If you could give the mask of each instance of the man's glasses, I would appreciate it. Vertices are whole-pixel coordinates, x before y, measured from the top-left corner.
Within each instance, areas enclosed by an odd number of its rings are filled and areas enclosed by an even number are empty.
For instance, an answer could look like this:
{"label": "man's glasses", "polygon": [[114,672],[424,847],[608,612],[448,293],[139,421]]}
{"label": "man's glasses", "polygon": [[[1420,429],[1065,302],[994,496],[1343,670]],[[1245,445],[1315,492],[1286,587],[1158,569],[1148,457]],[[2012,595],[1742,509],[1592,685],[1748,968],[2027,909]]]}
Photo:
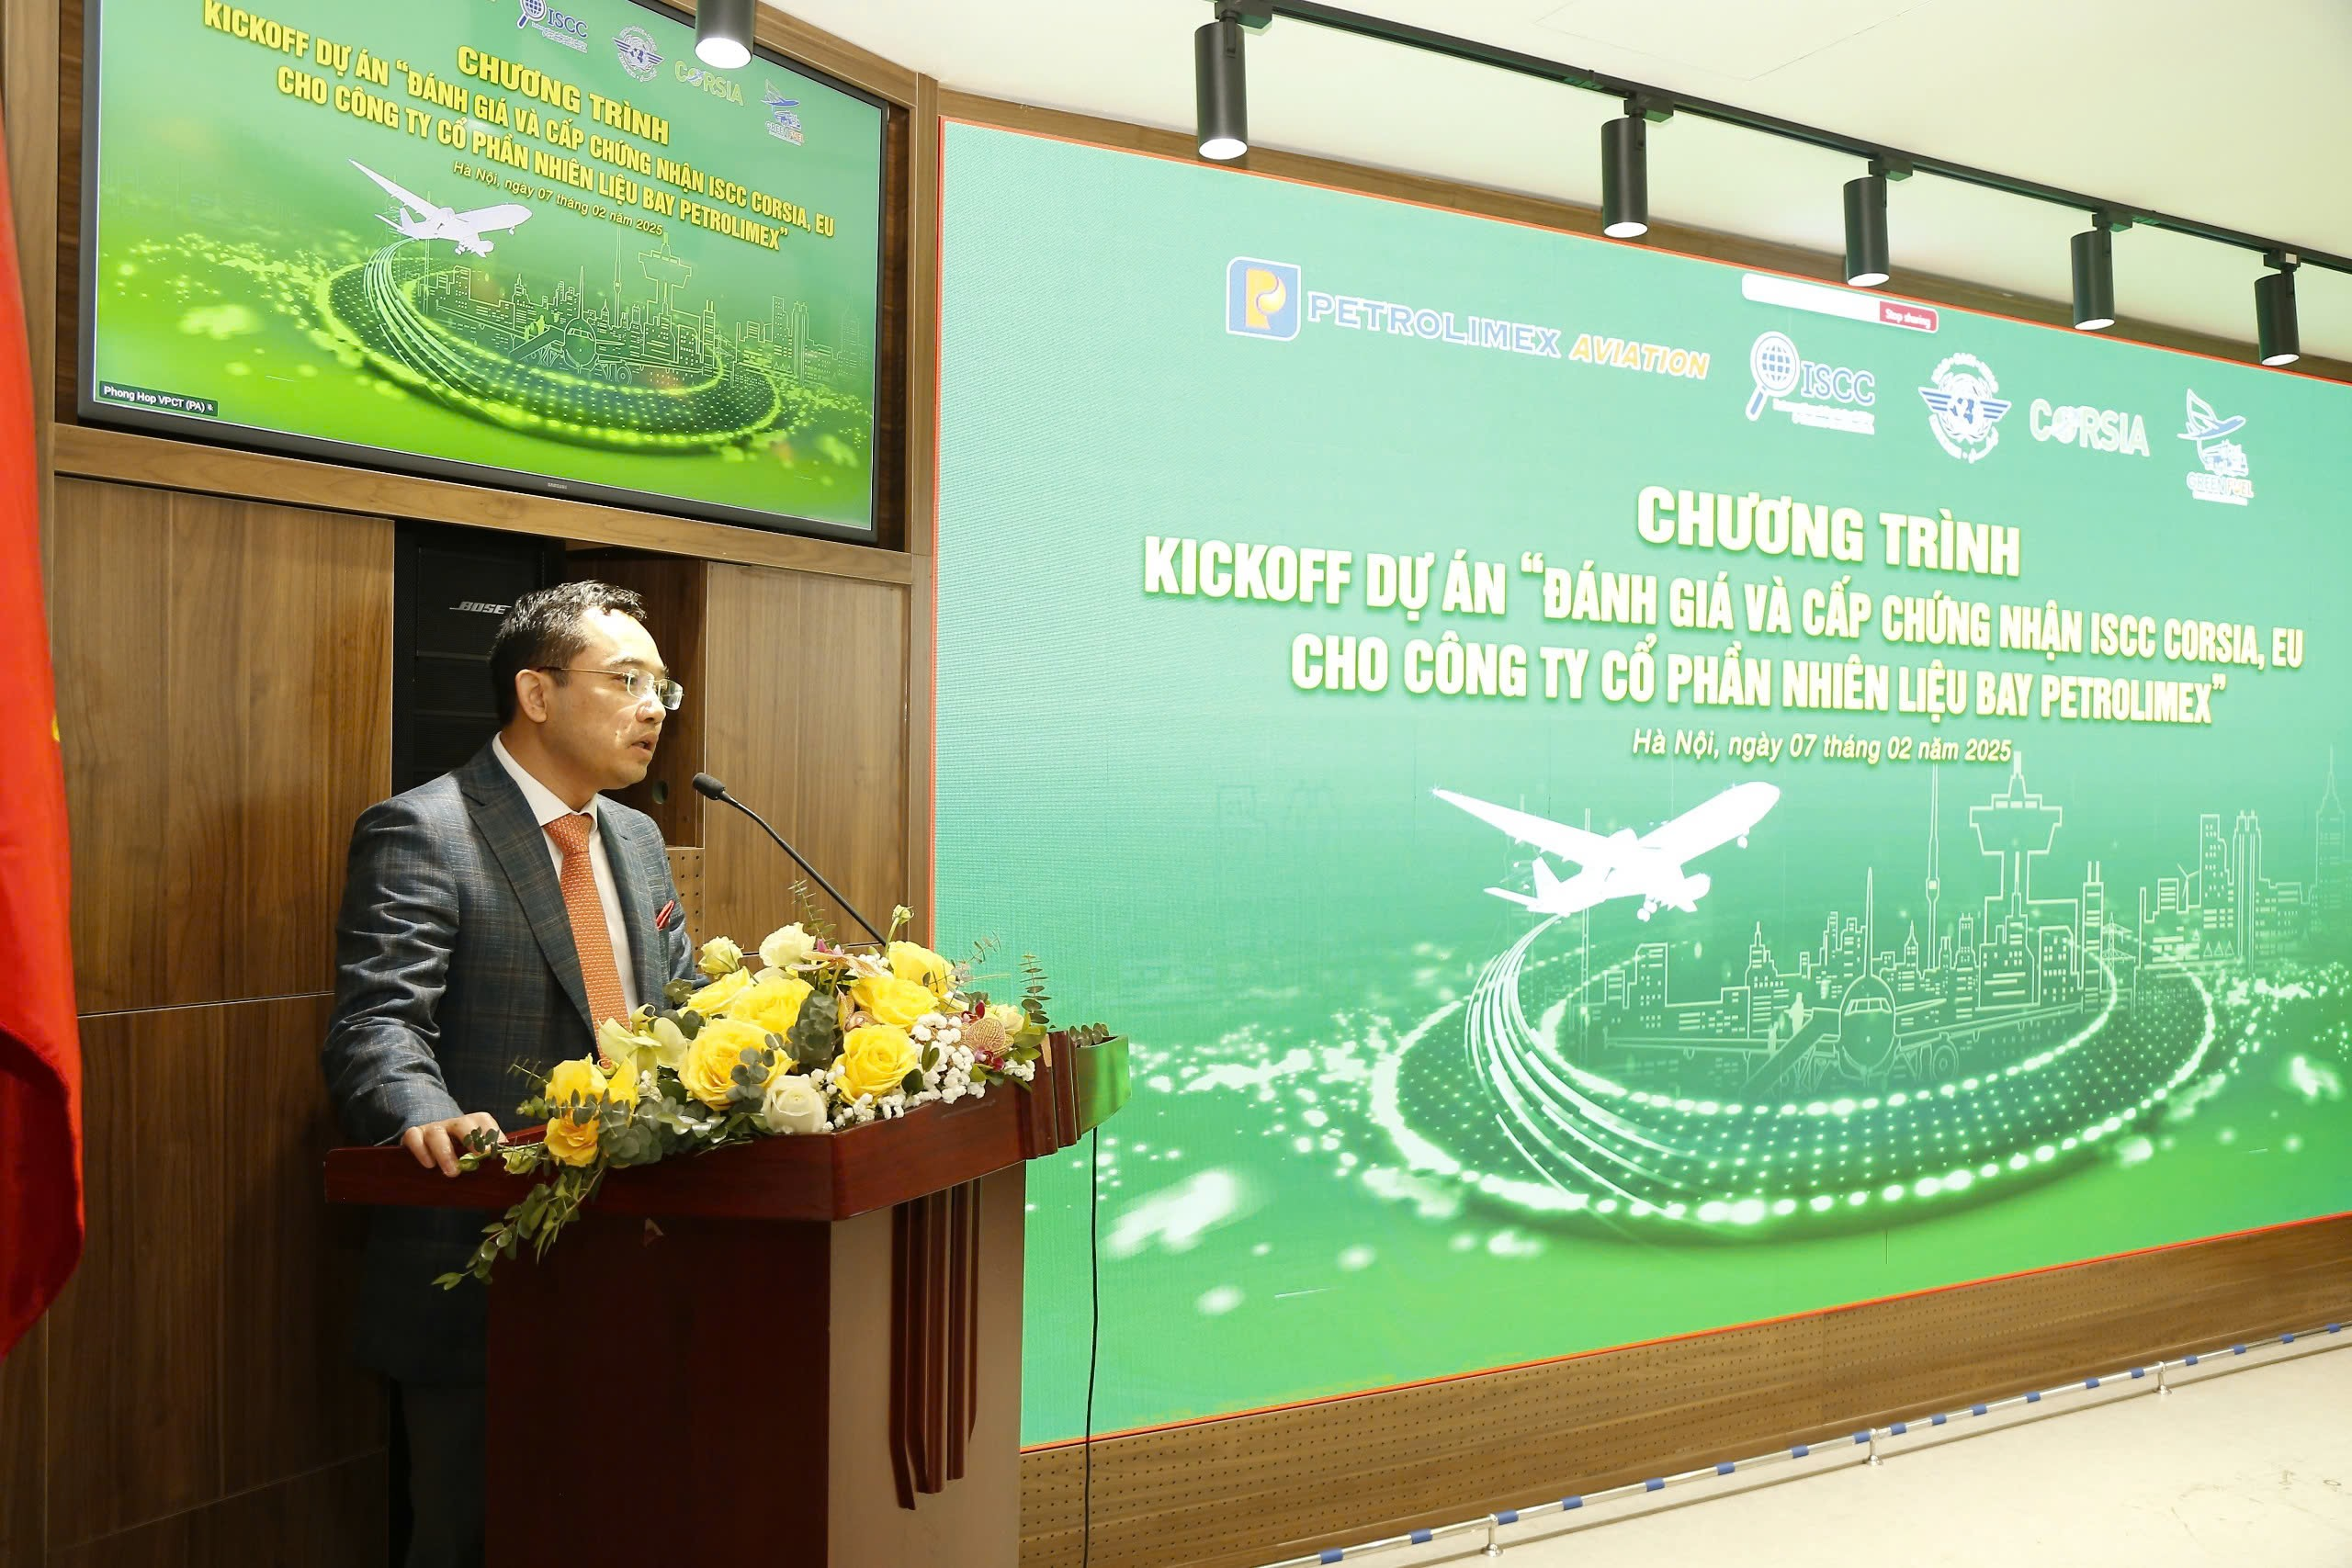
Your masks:
{"label": "man's glasses", "polygon": [[544,672],[576,672],[600,675],[620,681],[630,698],[640,705],[649,700],[656,701],[664,710],[676,711],[683,703],[684,687],[674,681],[641,671],[614,671],[576,667],[532,667]]}

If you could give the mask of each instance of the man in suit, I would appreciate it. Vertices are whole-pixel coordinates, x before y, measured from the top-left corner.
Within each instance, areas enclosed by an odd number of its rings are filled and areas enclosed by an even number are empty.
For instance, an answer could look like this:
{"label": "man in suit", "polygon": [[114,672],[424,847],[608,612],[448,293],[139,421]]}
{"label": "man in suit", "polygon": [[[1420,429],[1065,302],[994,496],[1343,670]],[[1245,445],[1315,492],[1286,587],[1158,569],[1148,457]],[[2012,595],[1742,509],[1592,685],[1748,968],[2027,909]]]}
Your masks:
{"label": "man in suit", "polygon": [[[599,795],[645,777],[666,716],[680,699],[632,592],[576,581],[531,593],[514,604],[498,631],[490,661],[502,728],[489,745],[457,771],[366,810],[354,828],[338,933],[338,997],[321,1055],[329,1089],[348,1133],[362,1143],[401,1143],[421,1164],[454,1177],[469,1132],[498,1133],[498,1116],[558,1061],[594,1053],[596,1024],[660,999],[665,983],[692,973],[693,953],[659,829],[647,816]],[[358,1359],[394,1379],[410,1456],[413,1528],[407,1568],[481,1562],[486,1303],[480,1284],[440,1290],[435,1277],[464,1266],[484,1218],[475,1212],[401,1209],[373,1214],[356,1337]]]}

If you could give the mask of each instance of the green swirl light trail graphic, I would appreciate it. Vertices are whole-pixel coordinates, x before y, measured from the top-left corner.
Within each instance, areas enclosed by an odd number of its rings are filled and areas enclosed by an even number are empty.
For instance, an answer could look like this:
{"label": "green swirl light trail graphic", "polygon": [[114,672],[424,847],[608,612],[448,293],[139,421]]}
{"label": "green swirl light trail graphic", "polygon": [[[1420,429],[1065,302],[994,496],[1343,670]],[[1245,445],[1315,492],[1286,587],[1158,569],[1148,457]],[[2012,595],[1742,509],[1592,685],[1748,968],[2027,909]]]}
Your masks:
{"label": "green swirl light trail graphic", "polygon": [[574,351],[589,365],[571,368],[537,363],[460,334],[431,318],[417,301],[421,290],[445,277],[427,269],[405,280],[395,276],[395,258],[414,242],[401,240],[358,264],[324,275],[316,287],[315,304],[335,335],[354,346],[374,368],[396,381],[471,415],[528,434],[612,448],[685,452],[721,447],[790,423],[786,394],[775,379],[714,334],[698,344],[710,367],[695,378],[601,363],[592,323],[550,312],[517,348],[558,358]]}
{"label": "green swirl light trail graphic", "polygon": [[[1706,1100],[1645,1090],[1578,1063],[1562,1043],[1558,1019],[1609,972],[1565,990],[1552,976],[1565,964],[1529,958],[1555,921],[1546,920],[1487,964],[1471,996],[1430,1018],[1378,1067],[1370,1111],[1414,1169],[1462,1182],[1485,1197],[1540,1215],[1577,1215],[1738,1232],[1775,1221],[1885,1219],[1889,1209],[2009,1186],[2088,1155],[2199,1080],[2233,1074],[2261,1045],[2254,1027],[2225,1042],[2208,981],[2178,965],[2157,964],[2124,997],[2110,968],[2075,1028],[1951,1078],[1813,1099]],[[1531,1022],[1525,1010],[1528,990],[1553,993],[1549,1029]]]}

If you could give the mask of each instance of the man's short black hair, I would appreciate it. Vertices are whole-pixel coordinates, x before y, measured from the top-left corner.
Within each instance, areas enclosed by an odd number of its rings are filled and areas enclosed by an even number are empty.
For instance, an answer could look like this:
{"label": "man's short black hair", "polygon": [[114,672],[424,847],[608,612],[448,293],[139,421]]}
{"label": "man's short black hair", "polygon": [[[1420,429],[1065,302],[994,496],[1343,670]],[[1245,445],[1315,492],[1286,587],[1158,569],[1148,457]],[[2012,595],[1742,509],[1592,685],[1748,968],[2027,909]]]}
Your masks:
{"label": "man's short black hair", "polygon": [[589,615],[616,610],[644,624],[644,605],[637,592],[594,580],[562,583],[526,594],[510,608],[496,634],[491,649],[490,667],[500,728],[510,725],[517,710],[516,675],[526,669],[561,668],[571,664],[588,643],[581,625]]}

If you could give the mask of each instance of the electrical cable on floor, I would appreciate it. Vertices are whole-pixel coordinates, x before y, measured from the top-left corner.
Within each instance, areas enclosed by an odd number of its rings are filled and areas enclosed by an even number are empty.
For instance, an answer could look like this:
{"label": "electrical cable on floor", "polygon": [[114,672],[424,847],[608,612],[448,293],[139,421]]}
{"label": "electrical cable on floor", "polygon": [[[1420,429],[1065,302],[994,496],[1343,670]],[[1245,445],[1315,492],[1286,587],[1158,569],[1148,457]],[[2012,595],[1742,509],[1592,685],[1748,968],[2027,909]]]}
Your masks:
{"label": "electrical cable on floor", "polygon": [[1098,1197],[1099,1191],[1099,1127],[1089,1131],[1090,1333],[1088,1368],[1083,1429],[1083,1472],[1080,1568],[1091,1568],[1091,1478],[1092,1466],[1091,1434],[1100,1334]]}

